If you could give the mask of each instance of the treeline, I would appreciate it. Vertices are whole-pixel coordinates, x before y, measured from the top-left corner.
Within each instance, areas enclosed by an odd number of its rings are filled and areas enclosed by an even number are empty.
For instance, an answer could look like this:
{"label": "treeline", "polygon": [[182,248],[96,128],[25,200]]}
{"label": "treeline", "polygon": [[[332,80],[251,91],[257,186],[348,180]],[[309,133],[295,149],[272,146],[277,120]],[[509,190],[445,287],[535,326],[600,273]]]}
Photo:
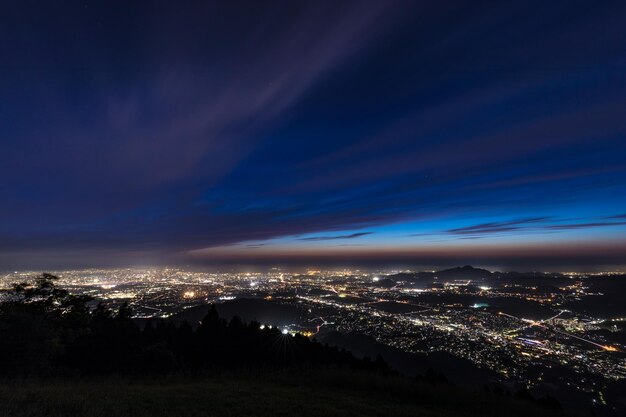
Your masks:
{"label": "treeline", "polygon": [[261,326],[258,322],[245,323],[236,316],[230,321],[220,318],[214,306],[209,306],[207,314],[196,328],[185,322],[179,324],[165,320],[146,324],[142,330],[132,319],[132,312],[126,304],[114,311],[99,303],[94,309],[91,297],[70,294],[54,285],[56,276],[43,274],[30,283],[20,283],[0,293],[0,375],[10,376],[23,375],[96,374],[205,373],[213,370],[249,367],[269,367],[328,366],[388,372],[389,368],[380,356],[375,360],[356,358],[347,351],[326,346],[301,335],[283,335],[278,329]]}

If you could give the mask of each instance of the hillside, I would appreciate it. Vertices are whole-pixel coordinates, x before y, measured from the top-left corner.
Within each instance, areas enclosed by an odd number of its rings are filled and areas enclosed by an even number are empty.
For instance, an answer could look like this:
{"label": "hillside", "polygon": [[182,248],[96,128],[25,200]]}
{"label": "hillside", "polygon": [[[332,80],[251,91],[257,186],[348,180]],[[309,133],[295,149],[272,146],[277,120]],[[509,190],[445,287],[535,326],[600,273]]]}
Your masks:
{"label": "hillside", "polygon": [[284,371],[280,372],[226,373],[200,380],[176,378],[160,379],[106,379],[56,380],[43,383],[0,383],[0,414],[4,417],[51,417],[60,416],[86,417],[265,416],[433,416],[441,417],[456,416],[551,416],[558,415],[536,405],[516,398],[463,390],[449,386],[415,382],[391,376],[386,377],[369,373],[327,370],[311,372]]}

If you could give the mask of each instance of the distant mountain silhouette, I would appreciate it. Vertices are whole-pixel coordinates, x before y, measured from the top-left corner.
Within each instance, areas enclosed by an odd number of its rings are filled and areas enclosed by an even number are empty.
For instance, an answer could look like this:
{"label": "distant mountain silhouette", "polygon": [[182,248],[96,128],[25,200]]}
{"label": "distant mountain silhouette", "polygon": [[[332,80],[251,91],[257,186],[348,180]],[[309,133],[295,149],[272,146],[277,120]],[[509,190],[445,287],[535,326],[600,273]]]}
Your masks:
{"label": "distant mountain silhouette", "polygon": [[491,272],[487,270],[473,267],[468,265],[465,266],[452,268],[435,272],[433,275],[440,279],[479,279],[488,278],[492,276]]}
{"label": "distant mountain silhouette", "polygon": [[430,285],[431,282],[436,278],[443,281],[469,279],[474,280],[483,280],[496,277],[490,271],[466,265],[466,266],[442,270],[434,272],[429,271],[411,272],[402,272],[388,276],[387,279],[391,279],[397,282],[410,282],[418,284],[421,283]]}

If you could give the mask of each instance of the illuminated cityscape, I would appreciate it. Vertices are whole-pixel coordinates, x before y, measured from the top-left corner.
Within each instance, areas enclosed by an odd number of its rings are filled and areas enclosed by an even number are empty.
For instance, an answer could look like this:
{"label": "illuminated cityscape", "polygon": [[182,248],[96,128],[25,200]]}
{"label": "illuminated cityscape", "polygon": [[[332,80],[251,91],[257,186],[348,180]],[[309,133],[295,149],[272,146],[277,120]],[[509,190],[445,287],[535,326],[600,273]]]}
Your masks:
{"label": "illuminated cityscape", "polygon": [[[590,401],[604,403],[603,390],[612,383],[626,378],[626,346],[622,344],[626,317],[618,315],[590,315],[578,306],[584,300],[602,300],[604,294],[597,289],[605,282],[620,280],[623,276],[616,274],[490,273],[484,270],[465,267],[437,272],[336,270],[311,270],[295,273],[276,268],[262,273],[243,272],[192,272],[176,268],[59,271],[60,285],[74,293],[89,295],[112,305],[128,302],[137,319],[166,318],[176,319],[180,315],[210,303],[221,305],[255,298],[265,304],[290,306],[287,316],[270,317],[264,325],[280,326],[284,333],[298,333],[323,339],[327,332],[368,335],[380,344],[417,354],[444,352],[470,361],[479,368],[491,371],[502,381],[510,381],[531,388],[544,384],[558,384],[589,396]],[[14,272],[1,277],[3,285],[33,277],[32,272]]]}

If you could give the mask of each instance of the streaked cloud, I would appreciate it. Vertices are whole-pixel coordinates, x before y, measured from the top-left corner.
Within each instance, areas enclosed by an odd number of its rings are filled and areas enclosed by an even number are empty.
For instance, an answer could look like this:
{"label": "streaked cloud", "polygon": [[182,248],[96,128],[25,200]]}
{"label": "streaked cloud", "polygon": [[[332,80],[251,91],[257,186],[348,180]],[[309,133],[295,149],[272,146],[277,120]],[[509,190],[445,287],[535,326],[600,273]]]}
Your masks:
{"label": "streaked cloud", "polygon": [[325,236],[319,236],[309,237],[297,238],[297,240],[306,241],[323,241],[332,240],[353,239],[358,238],[372,234],[372,232],[357,232],[359,233],[345,234],[347,235]]}

